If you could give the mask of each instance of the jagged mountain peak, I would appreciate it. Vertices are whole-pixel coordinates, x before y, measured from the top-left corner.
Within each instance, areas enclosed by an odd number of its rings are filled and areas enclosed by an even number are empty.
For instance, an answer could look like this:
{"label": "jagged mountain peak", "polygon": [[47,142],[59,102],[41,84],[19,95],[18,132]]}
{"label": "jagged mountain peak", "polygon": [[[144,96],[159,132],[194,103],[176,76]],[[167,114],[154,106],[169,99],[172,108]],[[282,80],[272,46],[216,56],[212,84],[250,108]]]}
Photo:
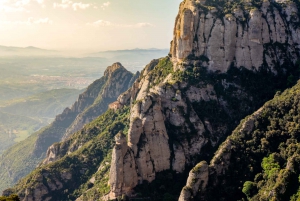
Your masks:
{"label": "jagged mountain peak", "polygon": [[107,67],[104,73],[104,76],[108,76],[112,75],[115,71],[119,70],[119,69],[127,71],[124,67],[120,62],[117,62],[112,65]]}

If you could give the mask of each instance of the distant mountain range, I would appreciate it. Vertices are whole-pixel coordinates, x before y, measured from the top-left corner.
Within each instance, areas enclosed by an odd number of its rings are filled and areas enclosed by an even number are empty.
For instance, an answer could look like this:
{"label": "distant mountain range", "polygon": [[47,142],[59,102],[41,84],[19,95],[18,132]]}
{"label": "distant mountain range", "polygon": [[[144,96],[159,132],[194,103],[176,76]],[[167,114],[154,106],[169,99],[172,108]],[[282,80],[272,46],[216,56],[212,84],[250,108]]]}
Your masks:
{"label": "distant mountain range", "polygon": [[63,56],[72,57],[102,57],[114,62],[118,61],[122,62],[126,62],[132,60],[132,58],[135,62],[138,55],[138,60],[142,61],[147,60],[146,64],[149,62],[149,58],[154,58],[166,56],[170,51],[167,49],[156,49],[158,48],[140,49],[139,48],[131,49],[117,50],[101,51],[94,53],[90,53],[82,55],[77,55],[79,54],[74,55],[63,51],[49,50],[36,47],[32,46],[25,47],[3,46],[0,45],[0,57],[13,57],[17,56],[24,57],[59,57]]}
{"label": "distant mountain range", "polygon": [[0,46],[0,57],[15,56],[36,56],[58,56],[60,53],[58,51],[50,50],[43,49],[31,46],[26,47],[22,47],[4,46]]}
{"label": "distant mountain range", "polygon": [[100,57],[110,58],[130,55],[131,54],[145,55],[154,54],[160,54],[161,56],[162,52],[164,55],[167,55],[169,51],[169,49],[159,49],[155,48],[143,49],[136,48],[134,49],[114,50],[106,51],[102,51],[90,54],[89,56],[93,56]]}

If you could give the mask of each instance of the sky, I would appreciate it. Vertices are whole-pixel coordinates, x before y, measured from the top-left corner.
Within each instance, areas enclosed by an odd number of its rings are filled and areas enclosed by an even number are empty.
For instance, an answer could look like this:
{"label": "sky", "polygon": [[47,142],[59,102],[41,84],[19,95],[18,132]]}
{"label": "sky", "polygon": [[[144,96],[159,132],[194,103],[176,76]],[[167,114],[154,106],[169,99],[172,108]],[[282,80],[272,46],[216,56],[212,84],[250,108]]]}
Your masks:
{"label": "sky", "polygon": [[175,20],[181,0],[0,0],[0,45],[22,47],[33,46],[41,48],[57,50],[68,50],[97,51],[142,48],[169,48],[173,35],[173,29]]}

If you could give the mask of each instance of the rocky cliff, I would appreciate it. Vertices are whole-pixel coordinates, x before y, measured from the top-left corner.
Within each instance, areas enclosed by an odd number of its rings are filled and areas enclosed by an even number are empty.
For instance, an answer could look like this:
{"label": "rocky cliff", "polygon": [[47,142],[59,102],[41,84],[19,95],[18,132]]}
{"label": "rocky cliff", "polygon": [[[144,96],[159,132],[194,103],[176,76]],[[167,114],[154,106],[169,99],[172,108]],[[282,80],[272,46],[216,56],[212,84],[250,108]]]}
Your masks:
{"label": "rocky cliff", "polygon": [[[121,164],[111,162],[119,168],[124,169],[123,173],[113,171],[116,167],[110,173],[111,178],[121,178],[110,180],[111,189],[110,198],[115,198],[124,194],[128,194],[137,184],[154,181],[157,173],[170,169],[179,173],[186,171],[186,167],[194,163],[196,158],[202,158],[204,148],[209,153],[232,128],[242,116],[261,104],[261,98],[267,98],[268,94],[259,94],[269,87],[273,88],[269,92],[274,91],[274,83],[269,85],[256,86],[256,95],[250,83],[246,84],[241,80],[241,70],[250,74],[244,78],[251,81],[262,79],[271,79],[275,76],[280,80],[287,78],[286,70],[294,67],[298,60],[299,52],[299,14],[296,2],[276,2],[264,1],[260,2],[212,1],[204,1],[186,0],[181,3],[179,13],[176,19],[174,31],[174,38],[170,50],[173,69],[165,78],[160,73],[158,78],[156,76],[155,69],[143,76],[131,89],[131,100],[135,100],[131,107],[130,125],[127,142],[124,149],[129,149],[132,153],[130,157],[118,154],[115,150],[118,146],[114,148],[115,158],[123,157],[127,159]],[[293,69],[287,77],[298,79],[299,75]],[[130,172],[132,180],[128,182],[122,182],[129,175],[125,172]],[[276,83],[280,87],[285,87],[284,83]],[[132,165],[136,167],[134,171],[128,169]],[[155,86],[157,78],[161,82]],[[241,69],[234,72],[233,69]],[[207,150],[207,146],[212,147]]]}
{"label": "rocky cliff", "polygon": [[171,49],[172,58],[177,67],[182,68],[184,64],[193,62],[199,60],[204,54],[209,60],[204,64],[212,71],[226,72],[232,64],[237,67],[243,66],[248,69],[257,69],[266,64],[272,71],[276,72],[278,65],[282,65],[286,59],[296,62],[299,54],[300,35],[298,6],[300,5],[298,1],[271,1],[267,0],[257,1],[242,1],[238,0],[232,1],[214,1],[186,0],[181,3],[179,13],[176,19],[174,31],[174,37]]}
{"label": "rocky cliff", "polygon": [[[179,13],[176,19],[174,37],[169,56],[151,61],[141,73],[130,89],[120,95],[114,104],[118,106],[115,111],[109,110],[97,119],[97,123],[92,123],[63,142],[53,145],[54,162],[41,167],[23,179],[12,189],[6,193],[13,192],[18,193],[22,199],[27,201],[43,199],[56,200],[57,197],[80,201],[106,200],[131,196],[143,199],[147,197],[154,200],[173,199],[187,200],[194,197],[206,199],[205,195],[197,191],[208,192],[211,180],[211,167],[204,161],[210,161],[218,147],[232,132],[243,118],[257,110],[267,101],[273,98],[276,91],[281,91],[295,84],[300,75],[298,58],[300,53],[298,46],[298,24],[299,15],[297,2],[241,1],[205,1],[186,0],[181,3]],[[219,151],[230,149],[231,141],[227,139],[215,156],[225,156],[216,170],[219,174],[225,171],[221,168],[229,165],[230,151]],[[37,185],[45,185],[37,194],[31,190]],[[56,181],[64,182],[60,188],[51,188]],[[60,173],[69,171],[72,176],[66,179]],[[190,175],[187,184],[185,177],[189,171]],[[110,122],[109,127],[105,122]]]}
{"label": "rocky cliff", "polygon": [[[15,183],[19,179],[27,174],[37,166],[46,155],[46,158],[43,163],[45,164],[55,160],[57,149],[53,143],[66,139],[71,135],[71,132],[75,132],[81,129],[83,125],[91,121],[107,110],[108,104],[116,100],[118,96],[129,88],[135,76],[124,68],[120,63],[116,63],[107,68],[103,77],[94,82],[81,94],[79,96],[78,100],[73,104],[71,108],[66,108],[63,113],[57,116],[52,124],[42,129],[20,144],[16,145],[4,153],[1,158],[0,166],[1,168],[0,173],[3,183],[0,181],[0,189],[1,189]],[[19,154],[25,152],[25,154]]]}

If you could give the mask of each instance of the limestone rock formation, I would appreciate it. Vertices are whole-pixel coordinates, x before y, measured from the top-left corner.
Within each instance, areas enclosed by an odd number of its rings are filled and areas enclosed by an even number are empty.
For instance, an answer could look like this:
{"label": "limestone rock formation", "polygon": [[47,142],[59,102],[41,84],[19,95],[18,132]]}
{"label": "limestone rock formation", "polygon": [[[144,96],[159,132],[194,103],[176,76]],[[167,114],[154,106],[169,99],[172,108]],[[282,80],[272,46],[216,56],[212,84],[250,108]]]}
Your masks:
{"label": "limestone rock formation", "polygon": [[198,164],[190,171],[186,186],[183,189],[179,198],[179,201],[185,201],[192,200],[192,198],[196,196],[199,191],[205,191],[206,186],[207,186],[209,174],[209,168],[207,162],[203,161]]}
{"label": "limestone rock formation", "polygon": [[[299,35],[299,15],[296,3],[284,1],[279,3],[266,0],[254,6],[248,2],[240,2],[236,6],[234,1],[214,3],[209,1],[185,0],[181,3],[174,29],[174,38],[172,42],[170,52],[173,69],[157,85],[155,69],[150,67],[157,62],[153,60],[141,74],[140,78],[134,83],[133,87],[119,97],[118,101],[123,104],[131,103],[131,109],[130,126],[127,143],[134,157],[131,163],[135,163],[137,167],[136,172],[138,176],[133,178],[133,184],[153,181],[158,172],[170,169],[179,173],[185,172],[185,166],[195,163],[192,158],[200,154],[202,149],[207,145],[216,146],[221,138],[227,133],[230,125],[236,125],[237,121],[231,124],[214,123],[214,119],[209,119],[200,113],[206,108],[202,105],[216,103],[215,107],[227,114],[225,118],[234,119],[237,113],[246,114],[233,106],[229,106],[233,98],[242,104],[246,97],[251,100],[255,97],[245,90],[241,84],[223,79],[221,86],[230,91],[231,87],[235,88],[229,96],[218,95],[216,84],[211,84],[204,80],[195,83],[191,80],[177,82],[174,75],[179,71],[183,73],[190,70],[194,72],[204,67],[208,72],[218,74],[226,73],[232,67],[245,69],[250,71],[259,72],[262,68],[266,69],[274,75],[282,74],[284,68],[295,64],[300,53],[299,46],[300,42]],[[117,195],[128,194],[130,189],[117,189],[113,187],[110,193]],[[182,197],[193,196],[193,191],[183,191],[187,194]],[[222,167],[214,169],[221,172],[226,166],[225,162]],[[251,109],[240,104],[240,109]],[[120,179],[119,183],[114,186],[123,186]]]}
{"label": "limestone rock formation", "polygon": [[[206,161],[203,161],[195,166],[191,171],[187,180],[187,184],[182,190],[180,196],[179,201],[191,201],[195,198],[200,195],[197,199],[205,200],[204,196],[206,193],[206,189],[209,179],[213,180],[209,185],[215,185],[219,182],[217,178],[227,173],[229,166],[232,160],[231,157],[231,153],[234,149],[234,147],[231,139],[229,137],[219,148],[214,157],[211,161],[209,167]],[[261,115],[263,108],[261,108],[249,117],[238,127],[236,131],[241,135],[252,132],[254,127],[254,124],[258,117]],[[203,182],[199,182],[200,179]]]}
{"label": "limestone rock formation", "polygon": [[[209,1],[203,2],[196,0],[186,0],[181,3],[179,13],[176,19],[174,31],[174,37],[170,53],[171,53],[177,68],[182,68],[183,62],[190,62],[200,59],[204,56],[208,59],[208,69],[212,71],[226,72],[232,64],[237,67],[244,67],[251,70],[252,68],[257,69],[265,63],[276,73],[275,65],[284,63],[284,57],[296,62],[296,56],[299,55],[299,50],[300,39],[299,35],[300,29],[298,25],[299,23],[298,9],[296,3],[289,1],[283,1],[275,7],[276,2],[271,2],[267,0],[261,2],[257,5],[250,5],[245,1],[237,1],[226,2],[220,1],[220,6]],[[282,46],[284,46],[287,51],[283,51]]]}
{"label": "limestone rock formation", "polygon": [[112,194],[111,197],[116,197],[121,196],[120,192],[126,191],[130,191],[133,187],[137,185],[137,178],[136,165],[134,160],[132,159],[134,158],[133,153],[129,148],[127,145],[126,141],[126,137],[124,134],[120,133],[115,136],[116,145],[113,150],[112,157],[112,162],[110,172],[110,178],[109,182],[112,189],[114,189]]}
{"label": "limestone rock formation", "polygon": [[[116,179],[116,175],[122,174],[116,166],[117,161],[115,161],[116,157],[113,157],[111,167],[110,178],[114,178],[114,182],[111,188],[110,198],[114,198],[126,194],[130,193],[133,187],[146,181],[151,183],[156,177],[156,173],[166,170],[171,169],[179,173],[183,172],[187,164],[193,164],[193,156],[200,153],[203,146],[210,140],[214,144],[214,140],[206,138],[205,136],[209,128],[212,135],[220,128],[212,129],[210,123],[199,118],[198,114],[194,110],[190,103],[197,103],[203,101],[217,101],[213,85],[208,84],[204,84],[200,86],[190,86],[185,82],[169,85],[172,81],[172,76],[167,76],[160,85],[150,88],[153,73],[145,73],[152,64],[151,62],[145,69],[144,73],[142,72],[141,76],[128,91],[121,95],[118,99],[122,104],[131,103],[130,127],[128,133],[128,137],[126,149],[130,150],[131,155],[125,159],[130,160],[130,164],[135,164],[137,169],[131,169],[135,172],[131,179],[131,188],[123,188],[123,179]],[[172,147],[170,147],[170,134],[178,143],[172,143]],[[117,154],[115,150],[119,149],[118,143],[114,149],[113,154]],[[172,135],[171,127],[178,129]],[[227,129],[222,125],[222,133]],[[122,173],[125,175],[117,177],[125,177],[126,173]],[[196,132],[192,135],[188,135],[192,132]],[[157,65],[157,61],[153,61]]]}

